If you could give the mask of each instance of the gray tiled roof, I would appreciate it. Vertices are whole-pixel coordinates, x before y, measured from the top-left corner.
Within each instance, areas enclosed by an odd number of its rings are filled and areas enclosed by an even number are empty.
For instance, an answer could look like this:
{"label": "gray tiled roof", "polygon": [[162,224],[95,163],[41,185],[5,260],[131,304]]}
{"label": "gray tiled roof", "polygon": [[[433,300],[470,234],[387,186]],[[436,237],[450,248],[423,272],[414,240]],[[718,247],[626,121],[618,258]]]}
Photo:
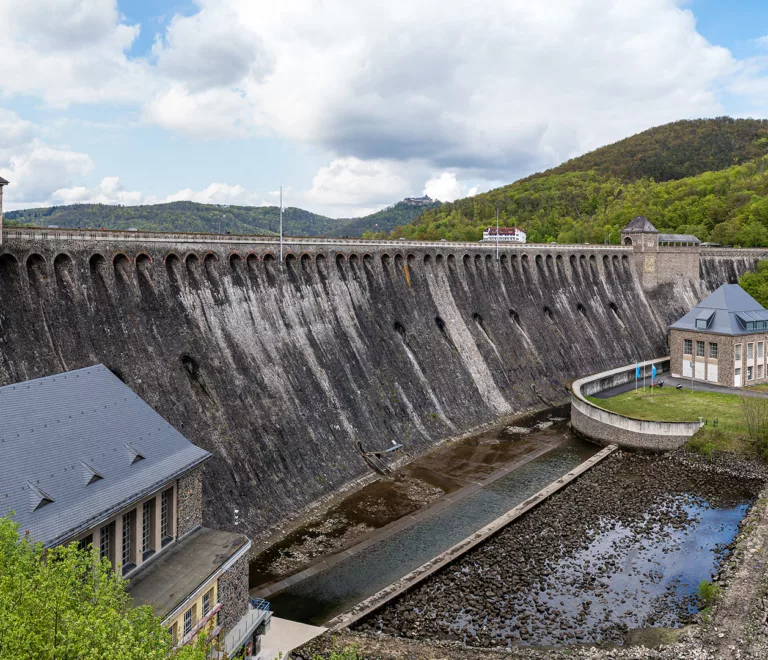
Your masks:
{"label": "gray tiled roof", "polygon": [[[677,329],[707,332],[728,335],[740,335],[753,334],[760,330],[746,330],[739,321],[738,317],[749,320],[768,320],[768,311],[737,284],[726,284],[721,286],[675,323],[671,325],[669,329]],[[709,322],[706,328],[696,328],[696,318]]]}
{"label": "gray tiled roof", "polygon": [[659,242],[679,242],[692,243],[699,244],[700,242],[696,236],[688,234],[659,234],[658,239]]}
{"label": "gray tiled roof", "polygon": [[637,216],[632,219],[622,231],[622,233],[659,233],[657,229],[652,224],[645,216]]}
{"label": "gray tiled roof", "polygon": [[[22,532],[28,530],[32,538],[49,546],[56,545],[97,524],[140,496],[155,489],[208,458],[210,454],[189,442],[103,365],[96,366],[0,388],[0,516],[14,510]],[[51,503],[40,503],[47,498]]]}
{"label": "gray tiled roof", "polygon": [[0,177],[0,185],[7,185],[10,183],[2,177]]}

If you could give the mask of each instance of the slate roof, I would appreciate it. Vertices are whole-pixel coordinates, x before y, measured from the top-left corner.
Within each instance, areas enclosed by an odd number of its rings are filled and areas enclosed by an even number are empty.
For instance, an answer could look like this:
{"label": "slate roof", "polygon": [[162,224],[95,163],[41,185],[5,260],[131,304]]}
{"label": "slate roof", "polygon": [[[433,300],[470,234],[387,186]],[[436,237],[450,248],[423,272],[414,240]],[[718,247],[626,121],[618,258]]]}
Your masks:
{"label": "slate roof", "polygon": [[622,233],[659,233],[657,229],[652,224],[645,216],[635,216],[622,231]]}
{"label": "slate roof", "polygon": [[689,243],[700,244],[699,240],[696,236],[688,234],[658,234],[658,242],[680,242]]}
{"label": "slate roof", "polygon": [[[726,284],[721,286],[675,323],[669,328],[713,333],[727,335],[746,335],[762,331],[758,329],[747,330],[739,319],[745,321],[765,321],[768,329],[768,311],[737,284]],[[707,322],[707,327],[696,327],[696,318]]]}
{"label": "slate roof", "polygon": [[2,177],[0,177],[0,186],[3,185],[7,185],[10,183]]}
{"label": "slate roof", "polygon": [[27,529],[31,537],[47,546],[57,545],[98,524],[129,504],[210,457],[209,453],[191,443],[102,364],[0,388],[0,516],[14,511],[22,533]]}

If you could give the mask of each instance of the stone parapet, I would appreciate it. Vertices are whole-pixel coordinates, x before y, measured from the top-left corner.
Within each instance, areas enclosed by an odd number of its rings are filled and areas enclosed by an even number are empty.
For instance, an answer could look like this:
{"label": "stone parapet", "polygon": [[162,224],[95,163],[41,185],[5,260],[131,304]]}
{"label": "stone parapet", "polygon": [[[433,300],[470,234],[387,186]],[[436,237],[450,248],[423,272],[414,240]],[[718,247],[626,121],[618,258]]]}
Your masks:
{"label": "stone parapet", "polygon": [[[704,422],[666,422],[636,419],[606,410],[589,401],[585,397],[612,387],[632,382],[635,378],[636,364],[591,375],[577,380],[571,386],[571,423],[574,430],[597,444],[603,445],[616,444],[623,448],[652,452],[668,451],[680,447],[701,428]],[[666,357],[640,363],[641,368],[648,375],[655,364],[658,372],[669,370],[670,358]]]}

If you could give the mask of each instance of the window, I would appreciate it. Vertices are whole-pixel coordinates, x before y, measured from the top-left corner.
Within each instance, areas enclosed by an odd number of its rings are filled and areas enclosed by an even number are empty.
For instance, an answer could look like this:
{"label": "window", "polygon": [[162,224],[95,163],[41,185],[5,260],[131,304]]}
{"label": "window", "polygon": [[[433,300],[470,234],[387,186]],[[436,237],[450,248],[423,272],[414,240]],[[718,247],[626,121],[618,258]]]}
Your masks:
{"label": "window", "polygon": [[705,342],[703,341],[696,341],[696,356],[699,357],[704,357],[705,355]]}
{"label": "window", "polygon": [[165,539],[169,537],[169,532],[170,526],[169,522],[170,510],[170,501],[171,489],[170,489],[163,492],[161,498],[161,539]]}
{"label": "window", "polygon": [[106,525],[100,529],[100,558],[105,558],[109,559],[110,553],[110,526]]}
{"label": "window", "polygon": [[684,354],[688,355],[692,355],[692,340],[690,339],[685,339],[684,342]]}
{"label": "window", "polygon": [[718,355],[718,347],[717,343],[709,343],[709,357],[712,359],[717,359]]}
{"label": "window", "polygon": [[736,362],[741,361],[741,352],[742,346],[741,344],[737,344],[734,348],[734,358]]}
{"label": "window", "polygon": [[82,539],[78,543],[78,549],[83,550],[90,550],[93,542],[93,536],[92,534]]}
{"label": "window", "polygon": [[748,343],[747,346],[747,359],[749,360],[753,359],[754,355],[754,344],[752,343]]}
{"label": "window", "polygon": [[142,554],[152,551],[152,531],[154,523],[154,514],[155,510],[154,503],[154,499],[153,499],[143,503],[142,530]]}
{"label": "window", "polygon": [[753,367],[751,366],[747,366],[747,380],[753,380]]}
{"label": "window", "polygon": [[202,616],[206,616],[210,612],[212,608],[213,594],[213,587],[209,591],[204,594],[202,601]]}
{"label": "window", "polygon": [[195,606],[190,607],[184,614],[184,634],[185,636],[189,635],[192,630],[194,623],[195,615]]}
{"label": "window", "polygon": [[170,630],[172,639],[173,646],[177,646],[179,641],[179,636],[178,634],[179,630],[178,621],[175,621]]}
{"label": "window", "polygon": [[122,520],[123,525],[122,530],[122,553],[121,555],[123,571],[124,573],[128,570],[133,567],[131,559],[132,557],[132,549],[131,545],[133,512],[128,513],[123,515]]}
{"label": "window", "polygon": [[758,342],[757,345],[757,358],[762,360],[763,356],[763,349],[764,345],[763,342]]}
{"label": "window", "polygon": [[763,377],[763,366],[762,364],[758,364],[757,367],[757,379],[762,379]]}

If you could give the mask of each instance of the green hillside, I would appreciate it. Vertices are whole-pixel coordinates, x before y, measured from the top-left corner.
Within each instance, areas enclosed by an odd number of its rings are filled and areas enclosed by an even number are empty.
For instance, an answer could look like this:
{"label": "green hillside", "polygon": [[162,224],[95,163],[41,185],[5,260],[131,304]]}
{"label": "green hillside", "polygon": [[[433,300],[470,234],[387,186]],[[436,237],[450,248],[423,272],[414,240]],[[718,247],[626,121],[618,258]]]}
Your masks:
{"label": "green hillside", "polygon": [[[222,206],[183,201],[163,204],[139,206],[123,206],[96,204],[80,204],[6,212],[5,217],[8,225],[33,225],[45,227],[52,225],[62,228],[100,228],[122,230],[133,228],[144,231],[202,232],[265,235],[277,234],[279,230],[279,207],[265,207]],[[394,205],[362,218],[334,219],[297,208],[286,208],[284,212],[284,234],[292,236],[340,236],[359,237],[372,230],[383,236],[397,226],[410,223],[425,210],[439,206],[439,201],[422,207],[400,201]]]}
{"label": "green hillside", "polygon": [[483,194],[449,203],[424,213],[413,224],[395,229],[391,236],[421,239],[480,240],[483,228],[495,223],[495,210],[499,208],[503,226],[521,226],[527,231],[529,242],[566,242],[619,243],[619,231],[636,214],[646,215],[660,231],[695,234],[702,240],[732,245],[753,246],[768,245],[768,158],[768,121],[720,119],[677,122],[649,130],[567,162],[555,168]]}
{"label": "green hillside", "polygon": [[[7,212],[5,218],[12,222],[42,226],[55,225],[62,228],[78,228],[135,229],[154,231],[201,232],[270,235],[279,232],[279,207],[267,207],[222,206],[183,201],[164,204],[140,206],[123,206],[96,204],[81,204]],[[339,221],[296,208],[287,208],[284,212],[284,231],[286,235],[323,235],[333,230],[339,225]]]}
{"label": "green hillside", "polygon": [[328,234],[332,236],[353,236],[374,235],[385,239],[387,233],[399,226],[411,223],[426,210],[432,209],[442,205],[438,200],[423,206],[419,206],[402,201],[394,205],[372,214],[363,217],[340,221],[345,223]]}

